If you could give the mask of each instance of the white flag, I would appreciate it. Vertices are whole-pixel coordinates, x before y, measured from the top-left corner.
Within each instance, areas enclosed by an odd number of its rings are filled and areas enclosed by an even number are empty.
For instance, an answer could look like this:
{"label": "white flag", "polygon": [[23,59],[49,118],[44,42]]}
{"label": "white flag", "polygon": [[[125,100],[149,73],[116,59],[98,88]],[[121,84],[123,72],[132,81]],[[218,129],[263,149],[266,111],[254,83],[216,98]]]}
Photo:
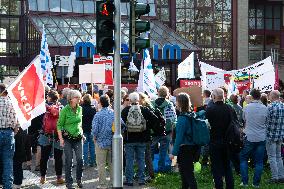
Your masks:
{"label": "white flag", "polygon": [[157,91],[156,89],[156,85],[155,78],[152,67],[151,60],[150,56],[149,51],[147,48],[144,52],[145,53],[144,66],[143,83],[143,87],[145,92],[147,92],[150,97],[156,96]]}
{"label": "white flag", "polygon": [[163,85],[164,85],[166,80],[166,76],[165,72],[164,67],[155,75],[156,86],[158,89]]}
{"label": "white flag", "polygon": [[136,72],[134,71],[139,72],[138,68],[136,67],[133,61],[133,56],[128,69],[129,71],[133,71]]}
{"label": "white flag", "polygon": [[178,65],[178,78],[176,79],[185,78],[189,78],[187,79],[195,78],[194,73],[194,53],[192,52],[185,60]]}
{"label": "white flag", "polygon": [[75,66],[76,52],[71,52],[71,53],[68,59],[68,71],[66,77],[71,78],[69,77],[73,77],[74,67]]}
{"label": "white flag", "polygon": [[40,56],[41,68],[44,82],[47,84],[53,85],[53,80],[52,69],[53,67],[49,51],[47,41],[45,30],[43,24],[43,28],[41,44]]}
{"label": "white flag", "polygon": [[137,92],[144,92],[143,83],[144,68],[143,67],[143,61],[142,59],[140,70],[138,84],[137,88]]}

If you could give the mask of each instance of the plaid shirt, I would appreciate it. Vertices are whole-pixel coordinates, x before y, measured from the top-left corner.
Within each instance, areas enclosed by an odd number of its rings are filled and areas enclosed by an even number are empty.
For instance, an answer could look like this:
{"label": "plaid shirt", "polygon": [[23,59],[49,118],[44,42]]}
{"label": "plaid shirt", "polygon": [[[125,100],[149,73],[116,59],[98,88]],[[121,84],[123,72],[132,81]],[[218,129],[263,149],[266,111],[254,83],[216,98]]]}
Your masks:
{"label": "plaid shirt", "polygon": [[267,139],[271,140],[276,141],[282,140],[284,137],[284,104],[280,102],[272,102],[268,107],[268,115],[266,120],[267,134]]}
{"label": "plaid shirt", "polygon": [[16,117],[16,115],[14,109],[10,100],[8,97],[1,96],[0,99],[0,129],[11,128],[17,128],[18,124]]}

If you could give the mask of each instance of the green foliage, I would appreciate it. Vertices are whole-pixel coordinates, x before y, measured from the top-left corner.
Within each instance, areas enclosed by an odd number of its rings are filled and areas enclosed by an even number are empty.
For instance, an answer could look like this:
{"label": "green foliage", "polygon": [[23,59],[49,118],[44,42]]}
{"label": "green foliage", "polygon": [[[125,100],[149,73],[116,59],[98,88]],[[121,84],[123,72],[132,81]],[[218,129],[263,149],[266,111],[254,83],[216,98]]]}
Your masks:
{"label": "green foliage", "polygon": [[[180,189],[181,187],[181,181],[179,173],[174,173],[162,174],[158,173],[155,178],[149,185],[157,189]],[[213,183],[213,178],[211,173],[210,168],[203,168],[201,172],[199,174],[195,174],[195,176],[197,180],[198,188],[201,189],[212,189],[214,188]],[[269,167],[266,167],[263,172],[261,181],[260,188],[267,189],[280,189],[284,188],[284,184],[268,184],[267,182],[270,178],[270,171]],[[253,170],[251,168],[249,171],[249,187],[246,188],[248,189],[252,189]],[[235,188],[243,188],[238,186],[241,182],[241,177],[235,174],[234,174],[235,184]]]}

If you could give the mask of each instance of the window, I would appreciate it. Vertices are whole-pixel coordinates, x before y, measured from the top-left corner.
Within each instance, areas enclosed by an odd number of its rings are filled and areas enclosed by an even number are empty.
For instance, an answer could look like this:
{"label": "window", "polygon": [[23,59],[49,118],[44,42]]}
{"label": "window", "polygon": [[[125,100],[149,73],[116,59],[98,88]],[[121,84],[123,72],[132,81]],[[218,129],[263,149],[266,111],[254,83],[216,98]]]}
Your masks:
{"label": "window", "polygon": [[231,0],[194,0],[176,0],[176,31],[185,38],[193,42],[202,48],[203,56],[204,60],[221,61],[232,61],[232,53],[231,55],[232,47],[232,4]]}
{"label": "window", "polygon": [[169,21],[169,5],[168,0],[157,0],[157,15],[160,20],[165,21]]}

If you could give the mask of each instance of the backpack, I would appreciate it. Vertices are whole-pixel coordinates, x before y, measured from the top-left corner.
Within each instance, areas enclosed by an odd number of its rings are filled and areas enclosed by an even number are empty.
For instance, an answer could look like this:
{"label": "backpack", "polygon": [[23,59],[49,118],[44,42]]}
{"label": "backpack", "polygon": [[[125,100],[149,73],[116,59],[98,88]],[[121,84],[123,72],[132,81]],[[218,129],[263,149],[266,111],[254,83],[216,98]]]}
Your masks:
{"label": "backpack", "polygon": [[59,114],[60,108],[58,104],[53,104],[55,105],[46,106],[46,110],[47,110],[44,116],[43,121],[43,130],[45,134],[56,134],[57,128],[57,121],[59,117]]}
{"label": "backpack", "polygon": [[163,116],[165,120],[165,126],[166,132],[171,132],[173,128],[172,129],[172,125],[175,121],[176,123],[176,116],[175,109],[172,103],[166,99],[164,100],[167,101],[167,105],[164,107],[162,107],[162,108],[157,105],[155,101],[153,103],[154,109],[158,109],[161,113]]}
{"label": "backpack", "polygon": [[143,115],[142,114],[141,109],[139,105],[132,105],[129,110],[127,117],[126,125],[128,133],[129,132],[142,132],[146,130],[146,121]]}
{"label": "backpack", "polygon": [[192,134],[191,138],[194,144],[201,146],[208,144],[210,140],[210,132],[208,126],[207,120],[203,119],[201,119],[198,115],[194,113],[189,113],[191,114],[183,114],[179,116],[185,116],[189,118],[191,124],[191,128]]}
{"label": "backpack", "polygon": [[244,136],[240,129],[242,127],[238,119],[236,114],[232,108],[228,106],[230,114],[231,120],[229,126],[226,131],[225,134],[225,142],[229,150],[234,153],[239,153],[241,150],[243,146],[243,140]]}
{"label": "backpack", "polygon": [[166,133],[166,122],[164,117],[160,110],[157,108],[156,107],[153,111],[156,116],[157,116],[158,120],[157,119],[156,123],[152,123],[154,124],[152,128],[153,132],[154,132],[153,135],[156,136],[164,136],[166,135],[165,131]]}

